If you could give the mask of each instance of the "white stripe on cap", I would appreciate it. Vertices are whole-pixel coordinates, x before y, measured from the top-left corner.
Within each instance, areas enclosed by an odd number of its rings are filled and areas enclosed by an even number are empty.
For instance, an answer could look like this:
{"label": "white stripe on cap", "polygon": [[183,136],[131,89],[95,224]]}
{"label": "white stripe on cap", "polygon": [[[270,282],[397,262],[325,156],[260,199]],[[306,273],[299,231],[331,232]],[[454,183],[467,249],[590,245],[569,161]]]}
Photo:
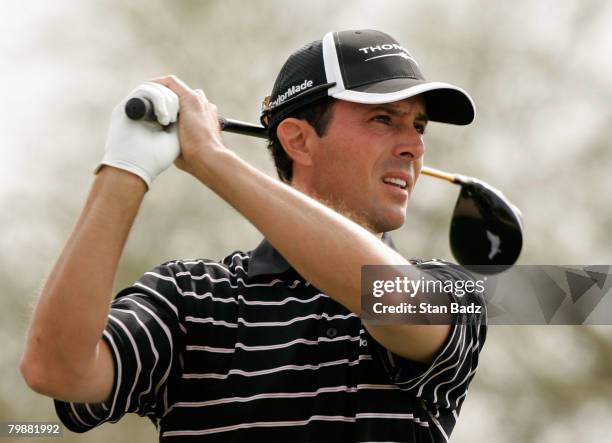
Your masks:
{"label": "white stripe on cap", "polygon": [[328,95],[336,97],[334,95],[345,91],[345,88],[339,63],[334,37],[334,32],[328,32],[322,40],[323,57],[326,76],[328,83],[336,83],[335,86],[328,89]]}
{"label": "white stripe on cap", "polygon": [[335,98],[356,103],[371,104],[377,104],[388,103],[405,99],[426,92],[434,90],[446,89],[455,90],[465,95],[470,101],[474,109],[474,104],[472,98],[462,89],[456,86],[442,82],[429,82],[427,83],[419,84],[403,90],[387,93],[371,93],[349,90],[344,90],[338,93],[330,94]]}

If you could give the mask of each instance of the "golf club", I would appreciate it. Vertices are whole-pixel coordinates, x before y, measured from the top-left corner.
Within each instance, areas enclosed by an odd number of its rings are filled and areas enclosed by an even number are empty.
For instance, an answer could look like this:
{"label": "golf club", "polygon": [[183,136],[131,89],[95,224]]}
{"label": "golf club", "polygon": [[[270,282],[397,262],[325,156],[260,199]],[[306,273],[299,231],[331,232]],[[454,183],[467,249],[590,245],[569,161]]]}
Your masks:
{"label": "golf club", "polygon": [[[460,186],[461,190],[452,215],[450,233],[450,244],[452,253],[457,261],[468,269],[481,274],[494,274],[502,272],[513,265],[520,255],[523,241],[521,213],[501,192],[482,181],[475,178],[457,174],[453,174],[432,168],[423,165],[421,172],[426,175],[438,178]],[[267,139],[267,130],[262,126],[231,119],[219,117],[219,123],[222,131]],[[153,105],[148,99],[135,97],[127,101],[125,107],[126,115],[133,120],[156,121]]]}
{"label": "golf club", "polygon": [[450,244],[453,255],[460,264],[473,271],[482,274],[496,274],[502,272],[512,266],[517,260],[522,249],[523,237],[522,215],[519,209],[507,200],[503,193],[484,182],[475,178],[457,174],[453,174],[428,167],[422,167],[422,173],[434,177],[439,178],[460,186],[461,190],[453,212],[450,231]]}

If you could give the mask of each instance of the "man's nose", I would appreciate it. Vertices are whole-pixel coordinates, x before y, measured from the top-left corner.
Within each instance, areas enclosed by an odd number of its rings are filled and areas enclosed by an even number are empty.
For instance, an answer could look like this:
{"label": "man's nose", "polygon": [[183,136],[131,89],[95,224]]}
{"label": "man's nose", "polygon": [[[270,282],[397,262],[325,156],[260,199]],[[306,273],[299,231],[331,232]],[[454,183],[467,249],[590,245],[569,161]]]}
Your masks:
{"label": "man's nose", "polygon": [[416,160],[420,158],[424,155],[424,145],[421,134],[413,127],[411,130],[403,131],[402,137],[398,137],[394,151],[394,155],[401,158],[409,158],[412,160]]}

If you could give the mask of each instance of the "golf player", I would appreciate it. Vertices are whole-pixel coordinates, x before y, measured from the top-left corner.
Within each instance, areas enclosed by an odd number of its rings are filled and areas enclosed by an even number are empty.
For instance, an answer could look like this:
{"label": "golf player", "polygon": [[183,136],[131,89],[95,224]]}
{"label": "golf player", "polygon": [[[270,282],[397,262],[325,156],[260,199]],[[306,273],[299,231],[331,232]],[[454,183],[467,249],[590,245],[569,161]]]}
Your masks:
{"label": "golf player", "polygon": [[[261,121],[269,129],[269,147],[281,180],[272,179],[243,161],[223,144],[216,109],[202,90],[192,89],[175,76],[160,77],[137,88],[113,110],[104,156],[79,219],[39,297],[20,368],[30,388],[55,399],[56,412],[68,429],[79,433],[132,412],[148,417],[158,426],[161,441],[200,442],[257,441],[292,442],[356,441],[435,442],[448,440],[473,377],[486,334],[485,315],[458,314],[447,324],[377,324],[361,321],[361,270],[363,265],[403,265],[408,278],[423,271],[435,279],[470,279],[469,275],[435,260],[407,260],[390,247],[388,232],[400,228],[406,219],[407,205],[423,164],[423,134],[429,121],[466,125],[474,119],[473,101],[463,90],[447,83],[425,81],[415,58],[388,34],[370,30],[331,32],[293,53],[279,72],[270,96],[264,102]],[[263,234],[264,240],[251,252],[233,252],[219,262],[206,259],[169,261],[151,270],[111,300],[115,275],[129,231],[147,191],[154,187],[154,178],[174,163],[233,206]],[[123,106],[130,97],[146,97],[154,106],[157,122],[129,121]],[[483,301],[475,294],[460,297],[452,293],[447,296],[458,303]],[[197,196],[167,196],[190,199],[197,205]]]}

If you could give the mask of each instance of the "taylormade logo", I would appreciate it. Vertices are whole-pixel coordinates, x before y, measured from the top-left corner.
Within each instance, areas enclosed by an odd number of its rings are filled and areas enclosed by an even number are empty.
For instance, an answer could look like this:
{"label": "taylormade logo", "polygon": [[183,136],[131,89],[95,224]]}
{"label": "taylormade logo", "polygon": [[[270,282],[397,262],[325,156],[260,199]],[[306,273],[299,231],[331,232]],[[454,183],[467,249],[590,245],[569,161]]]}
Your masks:
{"label": "taylormade logo", "polygon": [[294,85],[289,88],[283,93],[278,95],[275,100],[270,103],[271,108],[275,107],[281,104],[286,100],[294,95],[299,93],[313,86],[313,80],[304,80],[304,82],[298,85]]}

